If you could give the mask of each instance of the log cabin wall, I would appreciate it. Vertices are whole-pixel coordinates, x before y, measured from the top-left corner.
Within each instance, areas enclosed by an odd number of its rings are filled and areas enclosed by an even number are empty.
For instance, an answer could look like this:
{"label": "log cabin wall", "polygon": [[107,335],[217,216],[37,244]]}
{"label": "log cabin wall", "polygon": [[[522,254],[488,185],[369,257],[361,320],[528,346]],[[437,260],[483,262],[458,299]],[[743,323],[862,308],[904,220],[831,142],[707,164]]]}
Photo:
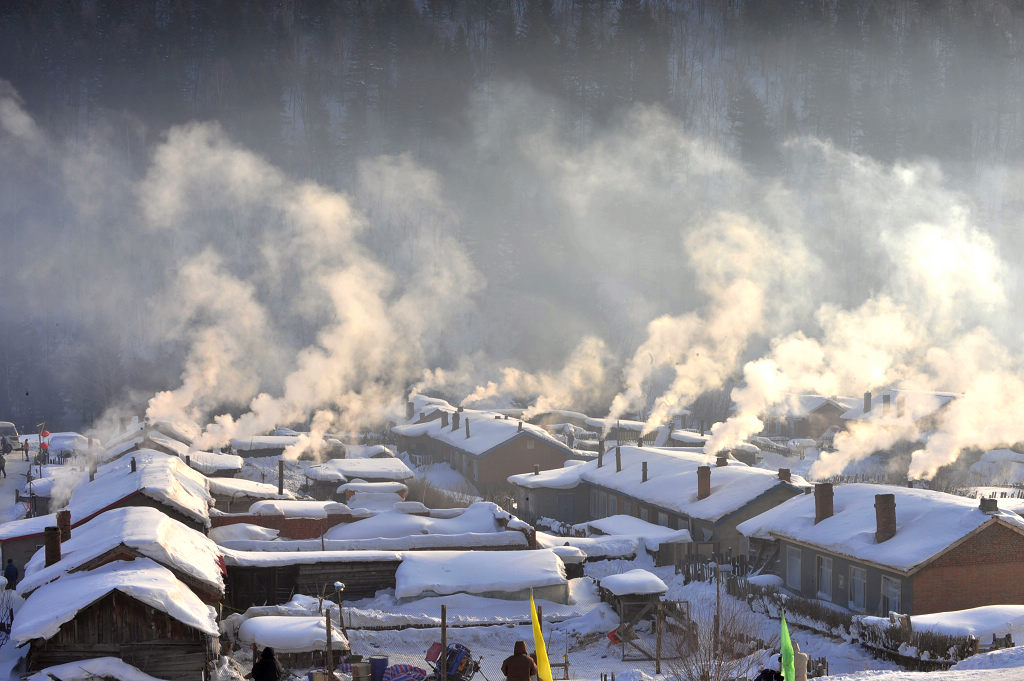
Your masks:
{"label": "log cabin wall", "polygon": [[380,589],[394,588],[396,584],[396,574],[400,561],[388,561],[329,562],[270,566],[227,566],[227,591],[225,602],[232,610],[242,611],[252,606],[284,604],[296,593],[316,596],[322,594],[334,595],[334,583],[341,580],[346,586],[343,596],[343,600],[351,600],[373,596]]}
{"label": "log cabin wall", "polygon": [[193,681],[208,679],[219,650],[218,639],[186,625],[157,610],[115,590],[82,610],[70,621],[65,623],[54,636],[46,640],[32,640],[27,660],[27,671],[34,672],[50,666],[103,656],[117,657],[152,676],[169,681]]}

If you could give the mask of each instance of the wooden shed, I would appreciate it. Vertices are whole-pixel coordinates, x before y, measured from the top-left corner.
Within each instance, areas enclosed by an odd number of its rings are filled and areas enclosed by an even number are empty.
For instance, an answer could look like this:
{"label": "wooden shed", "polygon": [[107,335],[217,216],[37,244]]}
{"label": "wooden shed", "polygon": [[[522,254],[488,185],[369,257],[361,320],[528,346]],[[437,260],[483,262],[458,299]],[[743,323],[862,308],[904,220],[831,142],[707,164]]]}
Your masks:
{"label": "wooden shed", "polygon": [[213,609],[203,603],[167,570],[146,558],[129,562],[118,561],[87,572],[68,575],[35,591],[14,618],[11,637],[18,646],[30,645],[26,663],[26,671],[33,672],[55,665],[102,656],[118,658],[155,677],[169,681],[210,680],[213,666],[219,652],[219,631]]}

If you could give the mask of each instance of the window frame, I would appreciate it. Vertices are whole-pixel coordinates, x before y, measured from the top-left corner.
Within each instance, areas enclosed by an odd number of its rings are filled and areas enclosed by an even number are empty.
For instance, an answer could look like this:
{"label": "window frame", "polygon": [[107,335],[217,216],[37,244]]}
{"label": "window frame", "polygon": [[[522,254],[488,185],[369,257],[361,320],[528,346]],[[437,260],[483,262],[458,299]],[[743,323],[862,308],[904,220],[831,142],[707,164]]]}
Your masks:
{"label": "window frame", "polygon": [[[784,580],[787,587],[799,593],[801,590],[802,551],[799,547],[793,546],[786,546],[786,559]],[[795,565],[795,585],[791,578],[794,574],[794,563]]]}
{"label": "window frame", "polygon": [[[867,598],[867,569],[855,566],[850,566],[849,571],[849,580],[848,609],[863,612],[866,610]],[[855,586],[858,582],[861,584],[860,603],[855,600]],[[859,575],[859,578],[855,577]]]}

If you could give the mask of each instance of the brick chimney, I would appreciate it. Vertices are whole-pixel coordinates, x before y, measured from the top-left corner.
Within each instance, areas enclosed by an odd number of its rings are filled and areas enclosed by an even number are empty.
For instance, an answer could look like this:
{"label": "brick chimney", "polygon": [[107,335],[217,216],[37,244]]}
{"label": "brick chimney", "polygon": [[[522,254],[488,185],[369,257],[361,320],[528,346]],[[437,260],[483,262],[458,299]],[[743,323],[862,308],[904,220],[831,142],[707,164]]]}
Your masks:
{"label": "brick chimney", "polygon": [[60,531],[60,542],[68,541],[71,537],[71,513],[69,509],[65,509],[57,512],[56,517],[57,526]]}
{"label": "brick chimney", "polygon": [[47,567],[61,560],[61,550],[60,529],[55,526],[45,527],[44,534],[44,546],[45,566]]}
{"label": "brick chimney", "polygon": [[413,401],[407,401],[406,406],[406,416],[407,420],[413,418],[415,411],[415,407]]}
{"label": "brick chimney", "polygon": [[535,475],[539,475],[540,469],[540,465],[538,464],[534,464],[533,467],[533,474]]}
{"label": "brick chimney", "polygon": [[641,482],[646,482],[648,478],[648,466],[647,461],[642,461],[642,478]]}
{"label": "brick chimney", "polygon": [[711,490],[711,470],[710,466],[704,465],[697,468],[697,486],[698,490],[697,495],[698,500],[702,500],[710,496]]}
{"label": "brick chimney", "polygon": [[602,468],[603,464],[604,446],[600,446],[598,450],[597,455],[597,468]]}
{"label": "brick chimney", "polygon": [[461,417],[460,412],[452,413],[452,431],[458,430],[460,425],[460,419]]}
{"label": "brick chimney", "polygon": [[874,504],[876,515],[876,529],[875,538],[877,543],[881,543],[893,537],[897,532],[896,519],[895,498],[894,494],[876,494]]}
{"label": "brick chimney", "polygon": [[284,487],[284,462],[283,458],[278,460],[278,495],[283,497]]}
{"label": "brick chimney", "polygon": [[134,473],[137,469],[137,464],[136,459],[137,458],[133,457],[130,460],[130,471]]}
{"label": "brick chimney", "polygon": [[700,422],[699,429],[700,435],[703,436],[705,435],[705,423],[702,419]]}
{"label": "brick chimney", "polygon": [[891,404],[891,395],[888,393],[883,393],[882,398],[882,417],[888,417]]}
{"label": "brick chimney", "polygon": [[468,416],[465,420],[465,435],[466,439],[469,439],[471,435],[470,432],[470,422]]}
{"label": "brick chimney", "polygon": [[817,483],[814,488],[815,504],[815,524],[832,516],[834,512],[833,499],[833,485],[830,483]]}
{"label": "brick chimney", "polygon": [[780,468],[778,471],[778,476],[781,481],[787,482],[791,482],[791,470],[788,468]]}
{"label": "brick chimney", "polygon": [[621,472],[622,469],[621,464],[621,447],[618,445],[616,445],[615,452],[616,472]]}
{"label": "brick chimney", "polygon": [[864,393],[864,397],[863,412],[866,414],[870,412],[872,407],[872,395],[870,391]]}
{"label": "brick chimney", "polygon": [[716,467],[722,467],[728,465],[728,454],[718,453],[716,460]]}
{"label": "brick chimney", "polygon": [[520,420],[518,423],[517,428],[517,432],[521,432],[523,429],[523,421]]}
{"label": "brick chimney", "polygon": [[997,498],[981,498],[980,500],[979,507],[981,511],[987,514],[996,514],[999,512]]}
{"label": "brick chimney", "polygon": [[449,425],[449,417],[448,412],[442,410],[441,415],[441,422],[442,428],[447,428]]}

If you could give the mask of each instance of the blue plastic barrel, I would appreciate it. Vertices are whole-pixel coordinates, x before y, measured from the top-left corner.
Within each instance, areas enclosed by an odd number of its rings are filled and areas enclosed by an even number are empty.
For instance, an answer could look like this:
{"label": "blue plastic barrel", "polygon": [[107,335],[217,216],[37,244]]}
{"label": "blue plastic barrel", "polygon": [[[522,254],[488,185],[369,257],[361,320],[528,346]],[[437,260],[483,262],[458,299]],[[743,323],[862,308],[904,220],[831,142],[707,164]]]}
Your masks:
{"label": "blue plastic barrel", "polygon": [[369,660],[371,677],[372,681],[383,681],[384,672],[389,665],[389,661],[388,657],[382,656],[371,656]]}

